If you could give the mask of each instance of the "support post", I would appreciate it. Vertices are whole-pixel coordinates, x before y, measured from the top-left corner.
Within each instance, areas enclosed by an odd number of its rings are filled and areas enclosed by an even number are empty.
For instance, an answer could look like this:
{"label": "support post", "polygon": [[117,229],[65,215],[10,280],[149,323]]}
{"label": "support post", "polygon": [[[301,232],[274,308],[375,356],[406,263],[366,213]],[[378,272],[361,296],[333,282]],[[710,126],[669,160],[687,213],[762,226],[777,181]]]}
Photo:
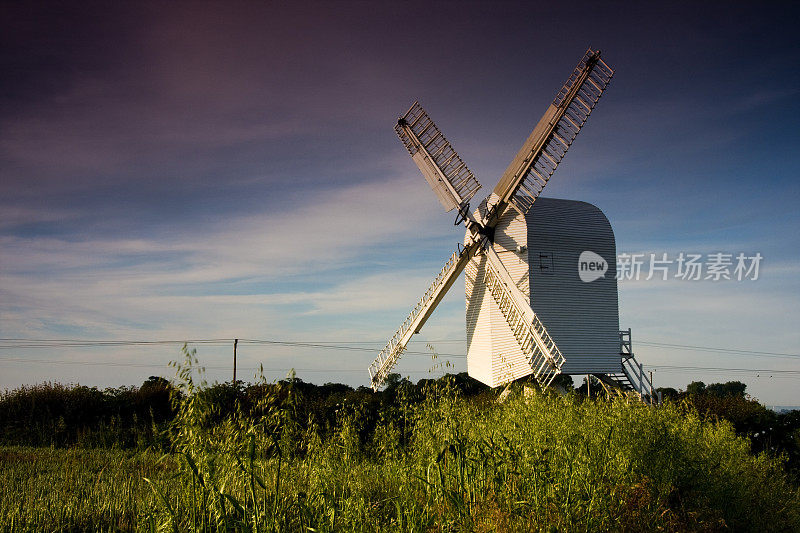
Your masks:
{"label": "support post", "polygon": [[628,351],[632,356],[634,352],[632,346],[632,329],[630,328],[629,327],[627,331],[628,335]]}
{"label": "support post", "polygon": [[639,362],[638,366],[639,382],[639,393],[640,399],[642,399],[643,393],[643,364]]}
{"label": "support post", "polygon": [[233,384],[235,388],[237,379],[236,375],[237,365],[237,351],[238,339],[234,339],[233,352]]}

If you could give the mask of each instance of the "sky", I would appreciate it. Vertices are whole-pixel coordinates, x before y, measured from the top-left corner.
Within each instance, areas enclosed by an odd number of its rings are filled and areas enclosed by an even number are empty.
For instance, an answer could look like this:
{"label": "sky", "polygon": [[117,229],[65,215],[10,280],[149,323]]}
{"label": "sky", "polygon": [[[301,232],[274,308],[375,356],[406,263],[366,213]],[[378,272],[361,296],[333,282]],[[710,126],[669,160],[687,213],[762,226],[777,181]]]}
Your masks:
{"label": "sky", "polygon": [[[442,209],[393,131],[396,120],[418,99],[484,186],[487,195],[588,46],[599,49],[616,76],[545,190],[545,196],[587,201],[603,209],[615,231],[618,253],[677,256],[681,253],[762,255],[758,279],[730,280],[635,279],[619,281],[620,326],[632,328],[635,357],[654,373],[655,385],[683,388],[690,382],[744,381],[750,394],[769,405],[800,405],[800,183],[800,89],[798,7],[788,2],[631,3],[615,2],[337,2],[43,3],[0,4],[0,352],[0,390],[49,381],[105,387],[139,384],[151,375],[171,376],[184,339],[221,339],[215,343],[192,343],[211,380],[230,380],[232,338],[305,344],[241,343],[238,348],[239,379],[249,379],[261,364],[268,379],[282,378],[293,367],[303,381],[368,385],[366,368],[427,287],[464,234]],[[414,380],[466,369],[463,283],[458,281],[395,370]],[[169,341],[173,343],[76,346],[59,340]],[[306,346],[327,343],[359,349]]]}

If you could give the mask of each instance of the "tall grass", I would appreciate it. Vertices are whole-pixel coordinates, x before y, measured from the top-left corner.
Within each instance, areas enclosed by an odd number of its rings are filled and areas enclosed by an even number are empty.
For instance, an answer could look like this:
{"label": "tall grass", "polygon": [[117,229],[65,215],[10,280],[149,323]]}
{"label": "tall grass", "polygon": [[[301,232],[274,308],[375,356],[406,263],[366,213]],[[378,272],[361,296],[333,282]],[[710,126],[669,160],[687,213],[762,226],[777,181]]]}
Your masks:
{"label": "tall grass", "polygon": [[168,461],[158,461],[159,456],[148,452],[133,453],[121,450],[7,447],[0,449],[0,531],[133,531],[142,528],[150,510],[157,506],[151,490],[142,481],[142,477],[163,478],[176,467]]}
{"label": "tall grass", "polygon": [[[75,451],[13,451],[39,457],[33,463],[0,458],[0,522],[5,530],[75,530],[100,528],[151,531],[630,531],[800,531],[800,492],[788,482],[778,459],[750,454],[748,441],[736,436],[730,424],[704,422],[696,413],[679,406],[649,407],[637,402],[581,401],[576,397],[517,391],[504,403],[461,398],[456,388],[446,382],[431,383],[418,399],[413,388],[398,389],[398,407],[373,421],[360,405],[341,404],[330,427],[304,417],[299,390],[291,380],[260,389],[264,392],[251,406],[240,405],[224,417],[210,398],[192,353],[187,353],[178,370],[175,420],[169,429],[170,452],[158,459],[150,452],[126,456],[116,451],[85,457],[85,466],[79,466]],[[70,460],[76,471],[66,471],[54,465]]]}

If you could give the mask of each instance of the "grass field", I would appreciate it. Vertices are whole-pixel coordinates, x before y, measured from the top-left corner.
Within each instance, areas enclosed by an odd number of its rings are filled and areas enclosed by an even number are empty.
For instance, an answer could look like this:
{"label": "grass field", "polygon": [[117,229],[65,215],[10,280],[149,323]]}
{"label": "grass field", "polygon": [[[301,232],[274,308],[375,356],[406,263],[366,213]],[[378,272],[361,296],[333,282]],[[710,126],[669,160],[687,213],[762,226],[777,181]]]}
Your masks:
{"label": "grass field", "polygon": [[578,398],[517,391],[506,403],[462,398],[446,384],[430,388],[421,402],[400,401],[395,416],[385,416],[365,433],[366,415],[356,406],[340,405],[334,425],[326,432],[296,416],[297,396],[291,385],[270,389],[252,410],[220,418],[187,366],[179,371],[182,394],[176,417],[165,436],[167,454],[154,450],[0,447],[0,528],[5,531],[587,531],[800,531],[800,491],[786,477],[779,459],[750,453],[749,441],[736,435],[727,423],[708,423],[675,404],[652,408],[635,401],[582,401]]}

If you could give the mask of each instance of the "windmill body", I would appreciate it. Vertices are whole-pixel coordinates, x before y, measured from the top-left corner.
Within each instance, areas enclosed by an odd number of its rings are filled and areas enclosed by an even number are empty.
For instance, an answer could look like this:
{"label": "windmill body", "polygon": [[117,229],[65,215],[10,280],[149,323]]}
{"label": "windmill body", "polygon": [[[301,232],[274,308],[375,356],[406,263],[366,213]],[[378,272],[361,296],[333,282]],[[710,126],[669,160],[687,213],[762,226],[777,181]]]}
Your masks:
{"label": "windmill body", "polygon": [[[398,121],[394,129],[446,211],[457,209],[456,223],[463,222],[467,230],[463,246],[453,253],[397,331],[369,367],[372,388],[379,388],[401,356],[412,336],[418,333],[461,273],[466,272],[468,366],[469,374],[493,387],[530,374],[544,388],[560,373],[593,374],[610,389],[635,389],[641,397],[652,394],[652,386],[644,380],[642,366],[636,363],[631,350],[630,331],[619,332],[615,270],[615,243],[609,222],[598,208],[582,202],[538,198],[602,95],[614,72],[600,57],[600,52],[588,49],[498,181],[490,195],[471,212],[469,204],[481,185],[419,103],[415,103]],[[580,265],[586,263],[588,271],[579,276]]]}
{"label": "windmill body", "polygon": [[[524,216],[513,211],[500,218],[495,230],[493,246],[513,282],[525,296],[529,304],[543,322],[565,359],[560,372],[567,374],[614,374],[621,368],[617,285],[615,265],[616,249],[612,227],[600,209],[585,202],[539,197],[529,212]],[[497,386],[530,374],[532,370],[504,315],[484,283],[487,257],[479,254],[473,258],[465,269],[467,361],[469,375],[490,386]],[[583,281],[579,275],[581,254],[588,251],[606,259],[606,272],[591,281]]]}

